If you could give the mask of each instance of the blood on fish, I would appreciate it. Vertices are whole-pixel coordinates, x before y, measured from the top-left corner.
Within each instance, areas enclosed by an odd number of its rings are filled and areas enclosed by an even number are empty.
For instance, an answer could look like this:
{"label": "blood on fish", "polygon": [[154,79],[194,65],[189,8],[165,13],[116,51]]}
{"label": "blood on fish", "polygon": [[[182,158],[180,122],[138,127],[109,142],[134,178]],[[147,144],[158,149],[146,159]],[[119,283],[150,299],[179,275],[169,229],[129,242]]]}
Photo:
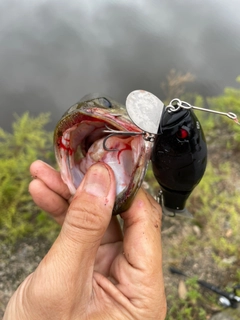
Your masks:
{"label": "blood on fish", "polygon": [[120,156],[121,152],[125,151],[126,150],[132,150],[131,146],[127,144],[126,144],[124,149],[123,147],[120,151],[119,149],[117,157],[119,163],[120,165]]}
{"label": "blood on fish", "polygon": [[[66,151],[70,154],[68,155],[72,155],[74,151],[75,150],[73,150],[69,147],[65,146],[62,142],[62,137],[59,137],[58,140],[57,144],[58,144],[59,149],[67,150]],[[64,139],[68,142],[70,142],[70,139]]]}

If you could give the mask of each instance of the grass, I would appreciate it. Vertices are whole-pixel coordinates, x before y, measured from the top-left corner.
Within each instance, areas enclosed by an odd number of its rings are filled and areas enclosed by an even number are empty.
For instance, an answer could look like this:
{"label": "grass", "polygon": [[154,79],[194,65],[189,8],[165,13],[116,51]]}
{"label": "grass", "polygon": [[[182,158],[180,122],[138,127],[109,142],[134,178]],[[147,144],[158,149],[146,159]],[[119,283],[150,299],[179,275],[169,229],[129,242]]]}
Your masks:
{"label": "grass", "polygon": [[183,300],[178,298],[176,300],[177,292],[174,292],[175,294],[168,296],[168,300],[172,301],[172,305],[168,312],[166,320],[184,320],[182,319],[189,320],[195,319],[202,320],[206,320],[207,313],[201,305],[205,303],[204,302],[203,296],[200,291],[199,285],[198,285],[196,276],[186,280],[186,287],[187,291],[186,296]]}

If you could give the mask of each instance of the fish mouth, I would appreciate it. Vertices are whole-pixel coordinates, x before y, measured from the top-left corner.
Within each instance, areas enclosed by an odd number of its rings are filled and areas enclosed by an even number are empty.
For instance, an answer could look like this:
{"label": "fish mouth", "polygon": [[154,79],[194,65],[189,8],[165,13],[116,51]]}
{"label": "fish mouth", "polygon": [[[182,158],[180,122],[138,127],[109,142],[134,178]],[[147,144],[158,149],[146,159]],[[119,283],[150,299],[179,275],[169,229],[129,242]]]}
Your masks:
{"label": "fish mouth", "polygon": [[[148,144],[144,139],[140,129],[133,124],[127,117],[121,114],[112,113],[102,108],[93,107],[79,109],[68,115],[60,121],[55,130],[55,155],[60,168],[62,179],[67,185],[72,195],[74,195],[83,178],[89,167],[98,162],[102,162],[110,166],[114,173],[116,180],[116,197],[113,212],[113,214],[117,214],[128,209],[132,201],[144,178],[150,156],[150,149]],[[129,132],[129,135],[110,134],[104,131],[109,130]],[[131,135],[131,132],[139,132],[139,135]]]}

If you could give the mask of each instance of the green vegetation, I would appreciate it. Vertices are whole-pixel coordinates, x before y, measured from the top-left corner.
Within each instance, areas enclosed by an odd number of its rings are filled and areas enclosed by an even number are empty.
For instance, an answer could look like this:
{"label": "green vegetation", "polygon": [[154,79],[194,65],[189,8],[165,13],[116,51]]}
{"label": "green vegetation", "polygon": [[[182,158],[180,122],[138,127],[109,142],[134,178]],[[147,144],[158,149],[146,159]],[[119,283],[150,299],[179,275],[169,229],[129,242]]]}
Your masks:
{"label": "green vegetation", "polygon": [[[206,136],[209,150],[209,159],[206,172],[199,186],[195,189],[188,202],[188,208],[195,218],[191,220],[181,220],[181,228],[173,235],[169,234],[169,256],[176,266],[181,268],[187,258],[198,259],[200,253],[209,248],[212,264],[219,274],[223,274],[222,283],[215,283],[223,288],[232,286],[240,281],[240,251],[239,247],[240,239],[240,195],[240,127],[233,121],[225,117],[204,112],[196,111]],[[24,237],[31,238],[43,238],[51,241],[55,238],[59,228],[46,213],[35,206],[28,192],[28,185],[31,180],[29,169],[30,164],[37,159],[41,159],[55,166],[52,148],[52,133],[47,132],[44,127],[49,120],[49,114],[41,114],[35,118],[26,113],[20,117],[16,116],[12,133],[8,133],[0,129],[0,240],[14,246],[18,240]],[[186,282],[187,293],[184,299],[180,298],[175,287],[167,288],[167,293],[169,310],[167,320],[184,320],[189,319],[202,320],[206,318],[219,308],[215,302],[217,295],[203,294],[197,283],[196,278],[189,278]],[[182,99],[196,105],[224,112],[233,112],[240,116],[240,89],[232,88],[226,88],[222,95],[205,100],[201,97],[193,94],[182,94]],[[172,79],[170,76],[168,85],[163,86],[166,91],[166,98],[175,91],[182,93],[184,89],[183,85],[188,81],[193,81],[192,76],[181,77],[181,74],[177,74],[177,78],[180,82],[180,86],[175,82],[171,83]],[[150,167],[147,176],[147,180],[151,187],[151,191],[155,193],[158,188]],[[193,231],[195,226],[199,229],[199,234]],[[186,232],[181,234],[182,228],[186,227]],[[231,280],[225,275],[232,274]],[[174,236],[179,238],[174,241]],[[240,83],[240,77],[236,80]],[[173,72],[172,77],[176,76]]]}
{"label": "green vegetation", "polygon": [[52,135],[44,130],[44,126],[49,120],[49,114],[41,114],[35,118],[31,118],[27,112],[21,117],[15,116],[12,133],[8,133],[0,129],[0,237],[1,241],[9,242],[13,244],[22,237],[37,237],[42,236],[52,238],[57,228],[56,224],[49,219],[46,214],[35,206],[28,191],[28,185],[31,179],[29,171],[29,167],[32,162],[37,159],[41,159],[50,162],[53,157],[52,152]]}
{"label": "green vegetation", "polygon": [[[175,320],[191,320],[195,319],[202,320],[206,320],[207,314],[203,307],[204,303],[204,299],[200,290],[196,277],[186,279],[186,286],[187,290],[186,297],[182,298],[178,298],[169,310],[166,320],[174,319]],[[175,294],[170,295],[169,300],[175,299],[177,295],[176,291]]]}

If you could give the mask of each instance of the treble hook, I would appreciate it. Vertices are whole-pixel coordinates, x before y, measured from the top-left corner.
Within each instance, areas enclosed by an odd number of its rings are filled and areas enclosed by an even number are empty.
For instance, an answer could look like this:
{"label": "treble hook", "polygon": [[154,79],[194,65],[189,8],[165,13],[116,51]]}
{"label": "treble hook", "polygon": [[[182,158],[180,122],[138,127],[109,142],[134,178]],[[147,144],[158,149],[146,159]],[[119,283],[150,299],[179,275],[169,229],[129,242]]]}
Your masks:
{"label": "treble hook", "polygon": [[169,113],[178,111],[180,108],[187,109],[194,109],[207,112],[213,113],[226,116],[232,120],[234,120],[239,126],[240,124],[238,120],[237,115],[231,112],[223,112],[210,109],[203,108],[201,107],[193,106],[187,102],[181,100],[177,98],[173,98],[170,103],[166,108],[166,109],[170,109],[168,111]]}
{"label": "treble hook", "polygon": [[106,128],[109,130],[103,130],[104,133],[111,133],[103,139],[103,146],[104,150],[109,151],[120,151],[117,149],[111,149],[106,146],[106,143],[109,138],[113,136],[131,136],[142,135],[146,134],[143,132],[139,132],[121,131],[115,130],[110,128],[106,125]]}

